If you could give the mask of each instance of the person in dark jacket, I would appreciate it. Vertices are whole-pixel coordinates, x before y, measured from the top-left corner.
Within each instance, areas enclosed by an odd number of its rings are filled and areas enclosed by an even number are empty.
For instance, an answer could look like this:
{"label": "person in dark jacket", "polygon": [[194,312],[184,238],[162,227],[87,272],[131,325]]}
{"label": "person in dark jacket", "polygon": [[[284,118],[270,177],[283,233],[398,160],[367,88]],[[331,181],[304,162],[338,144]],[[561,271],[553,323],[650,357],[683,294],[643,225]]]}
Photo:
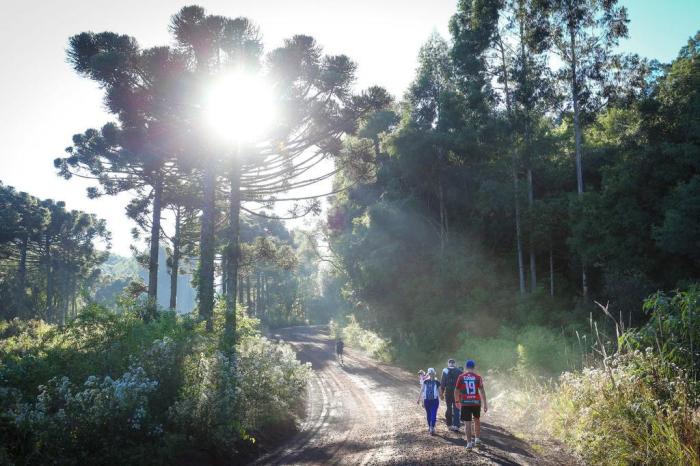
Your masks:
{"label": "person in dark jacket", "polygon": [[440,396],[446,403],[445,420],[451,431],[458,432],[460,429],[460,412],[456,405],[456,401],[454,397],[454,390],[459,376],[463,371],[456,366],[455,360],[450,358],[447,363],[447,367],[443,369],[442,374],[440,388],[441,391]]}
{"label": "person in dark jacket", "polygon": [[342,339],[338,338],[337,342],[336,343],[336,354],[337,358],[340,362],[341,364],[345,363],[343,361],[344,343]]}

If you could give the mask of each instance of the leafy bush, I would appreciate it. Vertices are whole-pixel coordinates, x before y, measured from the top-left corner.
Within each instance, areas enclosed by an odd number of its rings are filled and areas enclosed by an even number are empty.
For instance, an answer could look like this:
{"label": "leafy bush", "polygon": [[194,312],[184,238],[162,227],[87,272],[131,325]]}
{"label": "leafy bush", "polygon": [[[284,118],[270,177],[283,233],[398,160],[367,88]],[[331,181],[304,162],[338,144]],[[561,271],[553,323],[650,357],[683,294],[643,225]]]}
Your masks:
{"label": "leafy bush", "polygon": [[138,317],[138,310],[115,314],[99,306],[92,306],[63,328],[37,321],[0,323],[0,404],[0,462],[23,464],[47,463],[82,464],[169,463],[188,450],[204,450],[213,457],[223,459],[250,448],[252,436],[277,423],[289,421],[305,393],[304,388],[310,369],[298,361],[289,345],[272,343],[260,335],[259,321],[246,316],[239,309],[236,355],[221,350],[222,317],[220,312],[215,315],[215,332],[205,333],[202,322],[167,312],[146,323]]}
{"label": "leafy bush", "polygon": [[235,444],[244,434],[236,408],[237,394],[235,366],[230,357],[217,350],[211,354],[201,353],[188,357],[185,364],[184,377],[180,395],[169,410],[169,416],[176,431],[194,439],[199,446],[208,449],[227,451],[235,451]]}
{"label": "leafy bush", "polygon": [[332,320],[330,326],[332,338],[341,337],[348,346],[354,347],[362,350],[374,358],[385,362],[389,362],[393,361],[395,356],[389,341],[383,338],[374,332],[363,328],[354,315],[348,315],[346,324],[342,326]]}
{"label": "leafy bush", "polygon": [[612,357],[605,368],[586,368],[582,372],[562,374],[558,389],[551,395],[547,415],[553,432],[574,449],[587,463],[606,465],[641,464],[700,465],[700,417],[692,386],[683,370],[649,351],[643,352],[637,351]]}
{"label": "leafy bush", "polygon": [[[57,461],[76,464],[99,461],[104,464],[135,461],[146,451],[149,441],[162,435],[163,427],[152,419],[149,407],[149,398],[159,383],[148,378],[142,367],[132,367],[115,381],[108,376],[101,379],[91,375],[80,388],[73,384],[67,377],[53,378],[45,385],[39,386],[39,394],[34,402],[19,404],[6,414],[13,419],[20,436],[32,440],[25,444],[21,456],[29,463],[48,464]],[[128,452],[138,453],[129,459]]]}
{"label": "leafy bush", "polygon": [[459,334],[459,339],[463,342],[461,346],[455,353],[461,359],[470,358],[476,360],[482,370],[496,370],[502,372],[512,370],[520,372],[546,376],[558,374],[574,365],[571,358],[570,343],[560,332],[542,326],[530,325],[518,329],[503,327],[496,337],[481,337],[465,332]]}
{"label": "leafy bush", "polygon": [[239,393],[238,400],[241,405],[245,406],[244,415],[241,420],[246,430],[256,432],[271,424],[287,420],[298,406],[303,396],[307,381],[311,374],[310,363],[300,365],[295,353],[289,345],[273,343],[265,338],[245,337],[240,340],[237,364],[239,376]]}
{"label": "leafy bush", "polygon": [[694,285],[686,291],[678,291],[670,295],[662,292],[655,293],[645,301],[643,308],[649,317],[648,323],[638,330],[630,332],[624,335],[621,342],[622,346],[637,349],[653,347],[665,358],[688,370],[690,374],[695,376],[700,373],[700,286]]}

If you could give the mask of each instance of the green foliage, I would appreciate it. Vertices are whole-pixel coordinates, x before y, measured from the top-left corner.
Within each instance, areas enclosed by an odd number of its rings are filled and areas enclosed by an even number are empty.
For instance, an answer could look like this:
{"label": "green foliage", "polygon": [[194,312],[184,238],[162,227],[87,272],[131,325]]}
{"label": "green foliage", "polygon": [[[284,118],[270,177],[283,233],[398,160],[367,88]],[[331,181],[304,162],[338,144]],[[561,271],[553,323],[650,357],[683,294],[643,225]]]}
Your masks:
{"label": "green foliage", "polygon": [[255,435],[272,425],[288,421],[302,397],[309,368],[298,362],[290,346],[271,343],[260,335],[258,320],[246,316],[243,310],[239,310],[239,342],[234,360],[219,348],[224,318],[217,312],[215,332],[207,334],[203,323],[168,311],[145,323],[136,312],[112,313],[94,304],[62,328],[36,321],[0,322],[0,438],[4,447],[0,455],[17,464],[56,462],[64,464],[81,464],[87,461],[109,464],[119,463],[162,464],[191,449],[202,449],[223,458],[250,447]]}
{"label": "green foliage", "polygon": [[289,345],[274,343],[264,338],[249,336],[241,339],[237,363],[240,375],[238,401],[241,406],[246,406],[242,420],[243,425],[248,431],[259,432],[269,425],[288,420],[298,408],[310,374],[310,363],[301,365],[297,359],[296,354]]}
{"label": "green foliage", "polygon": [[563,336],[561,331],[557,332],[548,327],[533,325],[527,325],[517,328],[503,327],[495,337],[485,337],[465,331],[458,336],[462,344],[455,352],[463,359],[473,359],[478,362],[481,371],[493,370],[503,372],[511,370],[524,374],[551,376],[557,375],[563,371],[575,366],[576,362],[573,353],[573,345],[570,339]]}
{"label": "green foliage", "polygon": [[558,389],[551,395],[546,415],[553,431],[569,445],[589,464],[616,465],[649,464],[678,465],[700,465],[700,418],[697,413],[698,405],[697,393],[682,369],[648,350],[613,356],[608,362],[606,368],[588,368],[579,373],[566,373],[561,377]]}
{"label": "green foliage", "polygon": [[396,355],[389,341],[383,338],[373,331],[362,328],[356,317],[352,314],[347,316],[344,324],[340,324],[334,321],[330,321],[330,330],[331,338],[341,338],[347,346],[359,349],[374,358],[386,362],[390,362],[394,360]]}
{"label": "green foliage", "polygon": [[62,323],[76,312],[78,304],[85,301],[83,294],[99,277],[100,271],[97,267],[107,259],[108,255],[100,246],[109,248],[110,235],[106,228],[106,223],[92,214],[66,209],[64,202],[49,199],[41,200],[23,192],[18,192],[0,182],[0,209],[2,213],[0,231],[0,318],[9,319],[16,317],[27,319],[42,318],[48,321]]}
{"label": "green foliage", "polygon": [[68,377],[51,378],[46,385],[38,386],[39,394],[34,402],[22,403],[2,414],[10,418],[20,436],[31,440],[24,444],[14,445],[16,458],[22,461],[44,464],[57,461],[67,464],[81,464],[86,462],[108,464],[114,461],[148,463],[156,463],[155,458],[146,455],[148,445],[163,433],[163,427],[152,418],[153,414],[149,408],[149,402],[159,382],[147,378],[142,367],[132,367],[120,377],[114,380],[107,376],[102,379],[90,375],[81,387],[72,384]]}
{"label": "green foliage", "polygon": [[[555,384],[530,372],[518,370],[489,374],[491,393],[496,393],[494,408],[508,412],[513,421],[529,425],[532,405],[542,406],[541,423],[535,427],[564,441],[588,464],[615,465],[649,464],[678,465],[700,465],[700,386],[695,375],[696,368],[691,349],[698,329],[691,316],[697,311],[698,290],[695,286],[672,294],[656,293],[647,299],[644,307],[649,314],[649,322],[641,328],[626,331],[621,334],[616,345],[597,333],[593,353],[584,357],[585,367],[579,371],[563,373]],[[519,366],[527,359],[527,352],[523,352],[523,358],[517,362]],[[505,339],[498,344],[511,345],[511,339]],[[619,332],[623,326],[615,321]]]}
{"label": "green foliage", "polygon": [[639,329],[628,332],[621,337],[621,346],[642,350],[649,347],[655,348],[661,358],[686,369],[692,377],[696,378],[700,371],[700,348],[698,344],[700,340],[700,288],[697,284],[684,291],[680,291],[670,294],[658,292],[649,297],[644,304],[644,309],[649,317],[649,322]]}

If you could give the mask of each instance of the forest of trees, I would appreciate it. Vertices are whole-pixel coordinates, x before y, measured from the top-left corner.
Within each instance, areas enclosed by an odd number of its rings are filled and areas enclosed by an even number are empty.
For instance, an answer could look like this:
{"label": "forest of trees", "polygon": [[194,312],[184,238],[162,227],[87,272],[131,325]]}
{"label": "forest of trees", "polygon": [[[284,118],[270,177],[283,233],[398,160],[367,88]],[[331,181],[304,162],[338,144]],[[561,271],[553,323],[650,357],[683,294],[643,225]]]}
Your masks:
{"label": "forest of trees", "polygon": [[[68,40],[67,60],[76,72],[100,85],[112,122],[74,135],[65,155],[53,161],[59,177],[94,180],[86,195],[93,199],[125,192],[132,196],[124,212],[134,224],[133,259],[108,258],[110,236],[103,221],[92,215],[66,210],[63,202],[42,201],[2,185],[0,251],[2,306],[0,333],[0,463],[115,464],[163,464],[191,454],[206,455],[205,463],[246,462],[269,431],[287,432],[294,429],[294,413],[298,413],[310,367],[300,362],[289,345],[264,338],[263,327],[325,321],[318,277],[318,243],[313,234],[288,230],[282,220],[320,211],[316,197],[294,196],[294,190],[328,179],[355,159],[343,144],[345,136],[355,132],[362,117],[385,106],[392,99],[378,86],[356,94],[353,89],[356,65],[345,55],[326,55],[311,36],[297,35],[265,54],[258,29],[249,19],[216,16],[197,6],[186,6],[172,16],[169,26],[174,45],[142,49],[134,38],[110,32],[76,34]],[[240,71],[270,83],[280,115],[262,139],[229,144],[228,138],[203,128],[209,103],[204,90]],[[177,315],[179,276],[188,274],[197,293],[196,308]],[[277,200],[291,205],[286,217],[272,210]],[[318,174],[327,159],[337,159],[337,168]],[[169,272],[170,286],[161,288],[163,264]],[[140,279],[140,265],[147,271],[145,282]]]}
{"label": "forest of trees", "polygon": [[0,183],[0,315],[3,319],[22,318],[40,318],[50,322],[65,323],[68,318],[74,317],[84,301],[81,296],[83,289],[92,285],[99,274],[98,266],[106,260],[110,237],[104,221],[92,214],[66,209],[63,202],[49,199],[41,200]]}
{"label": "forest of trees", "polygon": [[604,304],[628,326],[645,323],[642,300],[657,290],[685,289],[699,279],[700,195],[700,33],[679,46],[679,55],[670,65],[616,52],[616,43],[627,35],[626,11],[612,2],[537,2],[512,0],[504,2],[461,2],[450,23],[450,41],[435,35],[422,47],[415,79],[399,104],[370,117],[357,135],[375,150],[373,180],[359,179],[353,171],[342,169],[335,187],[347,189],[333,197],[325,234],[340,266],[331,270],[336,289],[346,290],[350,308],[397,343],[426,350],[458,348],[460,332],[467,330],[475,335],[493,335],[504,325],[540,324],[555,329],[587,324],[589,312],[603,316],[594,301]]}
{"label": "forest of trees", "polygon": [[[169,21],[172,44],[143,49],[134,37],[112,32],[81,32],[69,38],[66,59],[77,74],[99,85],[112,122],[75,134],[64,154],[54,160],[53,169],[60,177],[90,179],[89,198],[129,193],[124,219],[133,222],[133,258],[109,257],[110,237],[104,219],[0,185],[0,462],[79,464],[98,457],[105,463],[169,463],[196,450],[210,455],[204,462],[246,461],[257,453],[255,439],[291,423],[303,399],[310,368],[298,361],[290,346],[263,338],[268,328],[333,320],[333,331],[349,321],[357,335],[370,328],[382,350],[400,364],[434,364],[448,356],[475,357],[482,368],[532,383],[573,370],[547,395],[568,430],[559,436],[592,464],[665,463],[668,457],[700,463],[700,429],[691,418],[698,408],[700,267],[700,32],[689,38],[671,64],[618,52],[628,33],[627,11],[614,0],[460,0],[449,24],[449,39],[433,34],[418,52],[416,75],[403,96],[393,97],[381,87],[356,90],[356,64],[346,55],[327,55],[311,36],[295,35],[273,50],[264,50],[260,31],[250,19],[217,16],[196,5],[182,8]],[[231,142],[203,128],[208,106],[205,89],[240,70],[270,84],[279,113],[260,140]],[[303,189],[332,179],[329,209]],[[621,436],[612,453],[575,432]],[[284,220],[323,214],[315,230],[290,229]],[[197,294],[192,309],[183,309],[183,279]],[[610,415],[602,421],[579,413],[593,404]],[[647,407],[643,421],[629,414],[632,405]],[[675,392],[657,388],[656,380],[671,381]],[[657,428],[651,442],[637,426]],[[646,441],[646,458],[630,460]],[[572,392],[585,393],[585,402],[572,401]],[[616,392],[596,389],[611,382]],[[291,205],[286,215],[274,206]]]}

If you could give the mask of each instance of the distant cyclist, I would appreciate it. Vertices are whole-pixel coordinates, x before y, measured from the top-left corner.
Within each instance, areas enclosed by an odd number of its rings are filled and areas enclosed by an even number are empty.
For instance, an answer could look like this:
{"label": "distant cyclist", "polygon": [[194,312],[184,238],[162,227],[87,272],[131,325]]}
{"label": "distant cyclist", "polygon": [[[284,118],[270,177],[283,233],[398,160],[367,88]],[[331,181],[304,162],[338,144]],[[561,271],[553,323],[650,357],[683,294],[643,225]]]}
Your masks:
{"label": "distant cyclist", "polygon": [[[467,360],[465,366],[465,372],[458,377],[456,386],[454,391],[455,399],[459,400],[461,408],[461,420],[465,421],[466,429],[466,437],[467,443],[466,448],[471,449],[481,444],[480,438],[480,419],[482,400],[485,414],[488,410],[488,407],[483,380],[481,376],[474,371],[476,363],[472,360]],[[474,418],[474,433],[472,436],[472,418]]]}
{"label": "distant cyclist", "polygon": [[344,342],[339,338],[336,343],[336,353],[337,357],[340,361],[341,364],[344,364],[343,358],[344,346]]}

